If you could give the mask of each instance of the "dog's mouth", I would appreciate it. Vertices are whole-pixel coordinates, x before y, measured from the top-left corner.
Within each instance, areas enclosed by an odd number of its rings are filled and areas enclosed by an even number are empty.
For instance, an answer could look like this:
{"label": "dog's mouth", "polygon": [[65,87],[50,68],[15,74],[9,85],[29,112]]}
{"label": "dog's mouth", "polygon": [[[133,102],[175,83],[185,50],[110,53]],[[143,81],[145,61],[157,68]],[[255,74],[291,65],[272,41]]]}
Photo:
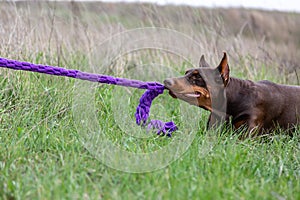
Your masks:
{"label": "dog's mouth", "polygon": [[196,86],[184,87],[177,86],[172,87],[167,84],[165,84],[165,87],[168,91],[169,89],[169,95],[173,97],[173,98],[177,98],[186,102],[192,105],[198,106],[203,108],[207,110],[211,110],[211,100],[209,91],[205,88],[204,87]]}
{"label": "dog's mouth", "polygon": [[190,98],[199,98],[201,95],[201,93],[197,91],[189,93],[184,93],[176,92],[169,90],[170,97],[171,95],[173,98],[177,98],[179,96]]}
{"label": "dog's mouth", "polygon": [[191,93],[183,93],[181,94],[187,97],[193,98],[197,98],[201,96],[201,93],[196,91],[197,92]]}
{"label": "dog's mouth", "polygon": [[[169,91],[170,96],[174,97],[172,98],[177,98],[186,102],[187,102],[192,105],[199,106],[207,110],[211,110],[211,103],[210,96],[207,90],[205,89],[200,90],[199,88],[194,88],[194,90],[184,91],[177,91],[172,90],[169,88],[167,88]],[[195,90],[196,89],[198,90]]]}

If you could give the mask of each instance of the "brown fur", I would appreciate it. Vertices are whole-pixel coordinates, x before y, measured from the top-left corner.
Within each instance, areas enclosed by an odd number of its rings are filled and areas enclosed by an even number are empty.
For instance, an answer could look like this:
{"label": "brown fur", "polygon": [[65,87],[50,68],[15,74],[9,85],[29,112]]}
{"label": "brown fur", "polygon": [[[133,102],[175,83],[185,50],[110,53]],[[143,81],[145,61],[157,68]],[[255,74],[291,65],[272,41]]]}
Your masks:
{"label": "brown fur", "polygon": [[279,127],[290,130],[300,123],[300,86],[294,86],[277,84],[266,80],[257,82],[235,78],[229,76],[229,67],[226,52],[217,68],[211,68],[206,62],[203,55],[200,60],[200,68],[188,70],[183,77],[172,78],[164,81],[165,87],[170,90],[170,95],[202,108],[211,112],[208,123],[209,128],[224,122],[227,123],[230,121],[234,128],[238,129],[242,126],[246,126],[249,132],[258,134]]}

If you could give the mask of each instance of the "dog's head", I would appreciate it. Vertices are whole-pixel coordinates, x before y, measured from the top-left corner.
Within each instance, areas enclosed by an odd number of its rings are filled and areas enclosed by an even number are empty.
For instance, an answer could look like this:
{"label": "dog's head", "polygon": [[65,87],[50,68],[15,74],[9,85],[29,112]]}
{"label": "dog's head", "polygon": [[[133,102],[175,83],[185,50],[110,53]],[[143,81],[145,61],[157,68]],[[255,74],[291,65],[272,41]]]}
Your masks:
{"label": "dog's head", "polygon": [[212,111],[212,99],[218,98],[218,97],[222,92],[229,82],[229,69],[227,57],[226,53],[224,51],[224,55],[219,65],[215,68],[210,67],[202,54],[199,64],[199,68],[187,70],[184,76],[180,77],[166,79],[164,82],[165,87],[169,90],[169,94],[174,98],[178,98],[191,104],[204,108],[204,109]]}

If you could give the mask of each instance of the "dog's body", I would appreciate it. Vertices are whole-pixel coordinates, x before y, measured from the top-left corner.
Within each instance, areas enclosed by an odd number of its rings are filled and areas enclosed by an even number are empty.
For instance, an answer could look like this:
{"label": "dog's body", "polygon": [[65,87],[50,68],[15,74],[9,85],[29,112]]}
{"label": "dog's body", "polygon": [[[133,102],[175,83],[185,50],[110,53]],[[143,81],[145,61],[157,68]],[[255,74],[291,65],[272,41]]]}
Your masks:
{"label": "dog's body", "polygon": [[254,129],[257,134],[271,130],[278,127],[285,129],[293,129],[296,125],[300,123],[300,86],[291,86],[278,84],[267,81],[262,81],[256,82],[229,77],[229,68],[226,53],[225,53],[220,65],[216,68],[210,68],[202,56],[200,62],[200,68],[186,71],[186,76],[164,80],[165,85],[169,90],[172,96],[183,100],[189,103],[203,108],[211,112],[208,123],[210,127],[218,124],[223,121],[228,123],[231,120],[232,125],[237,129],[245,125],[251,133]]}
{"label": "dog's body", "polygon": [[300,115],[300,87],[296,86],[290,86],[277,84],[267,81],[254,82],[235,78],[231,78],[226,88],[227,106],[227,114],[231,116],[233,125],[237,128],[243,124],[247,124],[250,130],[256,127],[262,128],[266,130],[272,129],[276,126],[286,129],[291,128],[291,126],[298,124]]}

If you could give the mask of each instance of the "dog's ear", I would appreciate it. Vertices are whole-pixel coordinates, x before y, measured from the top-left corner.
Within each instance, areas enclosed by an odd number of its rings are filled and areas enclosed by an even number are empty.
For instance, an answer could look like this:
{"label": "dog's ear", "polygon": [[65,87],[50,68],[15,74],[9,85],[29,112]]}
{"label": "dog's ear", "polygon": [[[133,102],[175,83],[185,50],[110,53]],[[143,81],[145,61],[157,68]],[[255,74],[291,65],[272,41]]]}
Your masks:
{"label": "dog's ear", "polygon": [[206,61],[204,57],[204,55],[202,55],[199,62],[199,66],[200,68],[203,67],[210,67],[208,63]]}
{"label": "dog's ear", "polygon": [[229,73],[230,71],[228,63],[227,56],[226,52],[225,51],[222,59],[218,67],[217,68],[220,73],[223,80],[224,85],[225,87],[228,83],[229,79]]}

